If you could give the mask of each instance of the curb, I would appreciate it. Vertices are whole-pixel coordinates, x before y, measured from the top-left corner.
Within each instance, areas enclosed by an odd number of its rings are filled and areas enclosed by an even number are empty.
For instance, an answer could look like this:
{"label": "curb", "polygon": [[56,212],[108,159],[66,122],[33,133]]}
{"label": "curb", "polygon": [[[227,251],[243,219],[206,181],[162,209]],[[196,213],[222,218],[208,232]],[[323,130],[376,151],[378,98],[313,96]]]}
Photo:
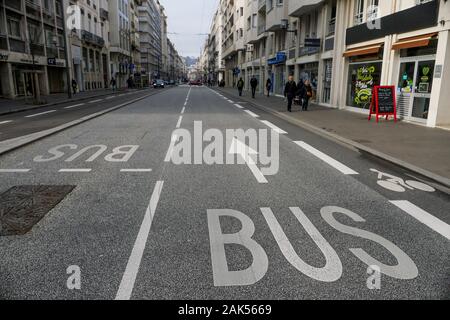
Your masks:
{"label": "curb", "polygon": [[[375,157],[386,161],[423,176],[448,188],[450,188],[450,179],[436,174],[416,166],[404,161],[388,155],[379,151],[333,133],[327,131],[305,122],[291,117],[267,107],[254,102],[249,101],[245,101],[255,107],[272,114],[289,122],[328,139],[353,148],[362,153],[370,154]],[[226,95],[228,92],[217,89]]]}
{"label": "curb", "polygon": [[[90,99],[95,98],[106,96],[110,96],[109,95],[114,92],[110,91],[112,92],[97,95],[88,97],[81,98],[62,101],[45,104],[41,105],[31,106],[28,108],[11,110],[7,111],[0,111],[0,116],[5,115],[28,111],[37,109],[42,108],[59,105],[62,104],[73,102],[78,102]],[[147,89],[140,89],[136,91],[134,92],[137,92],[142,91]],[[121,93],[121,91],[116,91],[117,93]]]}
{"label": "curb", "polygon": [[0,156],[19,148],[37,141],[44,138],[60,132],[103,115],[110,112],[117,110],[126,106],[142,100],[149,97],[170,90],[168,89],[165,90],[153,92],[143,96],[110,108],[98,112],[67,123],[56,127],[24,136],[11,139],[0,142]]}

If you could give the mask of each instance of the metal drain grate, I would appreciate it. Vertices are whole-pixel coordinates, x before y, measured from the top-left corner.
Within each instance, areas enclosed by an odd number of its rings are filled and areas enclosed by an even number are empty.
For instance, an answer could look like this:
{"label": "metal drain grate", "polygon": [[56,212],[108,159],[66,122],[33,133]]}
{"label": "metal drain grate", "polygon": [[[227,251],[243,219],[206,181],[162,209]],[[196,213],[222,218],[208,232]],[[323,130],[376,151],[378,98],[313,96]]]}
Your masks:
{"label": "metal drain grate", "polygon": [[15,186],[0,195],[0,236],[5,236],[22,235],[28,232],[51,210],[67,196],[75,187],[70,185],[56,186],[39,185],[39,186],[26,186]]}

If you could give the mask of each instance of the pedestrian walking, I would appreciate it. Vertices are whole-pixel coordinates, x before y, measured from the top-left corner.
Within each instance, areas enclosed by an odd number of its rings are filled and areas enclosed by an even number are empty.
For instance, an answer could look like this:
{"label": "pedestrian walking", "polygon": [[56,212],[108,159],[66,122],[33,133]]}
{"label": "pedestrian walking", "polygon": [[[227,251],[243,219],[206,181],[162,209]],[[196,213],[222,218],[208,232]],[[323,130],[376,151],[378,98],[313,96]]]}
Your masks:
{"label": "pedestrian walking", "polygon": [[268,78],[266,82],[267,97],[270,97],[270,92],[272,88],[272,82],[270,78]]}
{"label": "pedestrian walking", "polygon": [[110,83],[111,86],[113,91],[116,91],[116,81],[114,77],[112,77]]}
{"label": "pedestrian walking", "polygon": [[244,87],[244,82],[242,78],[242,77],[238,80],[237,84],[238,92],[239,92],[239,96],[242,96],[242,92]]}
{"label": "pedestrian walking", "polygon": [[287,105],[288,112],[292,112],[292,104],[294,99],[297,92],[297,86],[294,80],[293,81],[293,76],[289,76],[288,81],[285,86],[284,93],[285,98],[286,96],[288,103],[288,107]]}
{"label": "pedestrian walking", "polygon": [[256,91],[256,89],[258,85],[258,81],[254,75],[253,75],[250,81],[251,88],[252,92],[252,98],[255,99]]}
{"label": "pedestrian walking", "polygon": [[300,79],[297,85],[296,100],[295,98],[296,103],[298,100],[298,106],[299,104],[302,108],[303,110],[303,105],[306,94],[306,88],[302,79]]}
{"label": "pedestrian walking", "polygon": [[74,96],[77,92],[77,89],[78,85],[75,79],[72,79],[72,85],[71,83],[73,92]]}
{"label": "pedestrian walking", "polygon": [[313,96],[313,90],[311,84],[309,80],[306,80],[304,85],[306,93],[305,96],[303,100],[302,110],[304,111],[308,111],[308,107],[310,98]]}

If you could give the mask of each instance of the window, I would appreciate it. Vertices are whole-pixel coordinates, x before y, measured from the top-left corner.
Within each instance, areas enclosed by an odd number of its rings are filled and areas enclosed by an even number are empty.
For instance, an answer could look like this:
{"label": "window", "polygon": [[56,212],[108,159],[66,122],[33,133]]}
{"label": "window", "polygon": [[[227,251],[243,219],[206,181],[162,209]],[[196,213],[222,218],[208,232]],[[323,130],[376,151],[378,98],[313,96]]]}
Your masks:
{"label": "window", "polygon": [[17,38],[21,38],[20,24],[20,20],[17,19],[12,17],[7,17],[7,24],[8,32],[9,36]]}
{"label": "window", "polygon": [[370,0],[369,5],[367,12],[367,19],[368,21],[375,20],[379,17],[379,0]]}
{"label": "window", "polygon": [[355,9],[354,24],[357,25],[361,24],[363,23],[364,15],[364,0],[355,0]]}

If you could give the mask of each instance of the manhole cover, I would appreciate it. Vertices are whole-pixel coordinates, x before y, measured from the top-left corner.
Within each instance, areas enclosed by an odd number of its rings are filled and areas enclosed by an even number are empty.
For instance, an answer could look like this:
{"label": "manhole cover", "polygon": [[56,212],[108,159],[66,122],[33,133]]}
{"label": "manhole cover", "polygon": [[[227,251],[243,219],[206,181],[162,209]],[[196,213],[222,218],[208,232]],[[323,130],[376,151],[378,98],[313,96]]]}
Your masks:
{"label": "manhole cover", "polygon": [[39,186],[15,186],[0,195],[0,236],[4,236],[23,235],[30,231],[34,225],[38,223],[43,217],[59,203],[76,187],[68,185],[58,186],[51,186],[41,185]]}

